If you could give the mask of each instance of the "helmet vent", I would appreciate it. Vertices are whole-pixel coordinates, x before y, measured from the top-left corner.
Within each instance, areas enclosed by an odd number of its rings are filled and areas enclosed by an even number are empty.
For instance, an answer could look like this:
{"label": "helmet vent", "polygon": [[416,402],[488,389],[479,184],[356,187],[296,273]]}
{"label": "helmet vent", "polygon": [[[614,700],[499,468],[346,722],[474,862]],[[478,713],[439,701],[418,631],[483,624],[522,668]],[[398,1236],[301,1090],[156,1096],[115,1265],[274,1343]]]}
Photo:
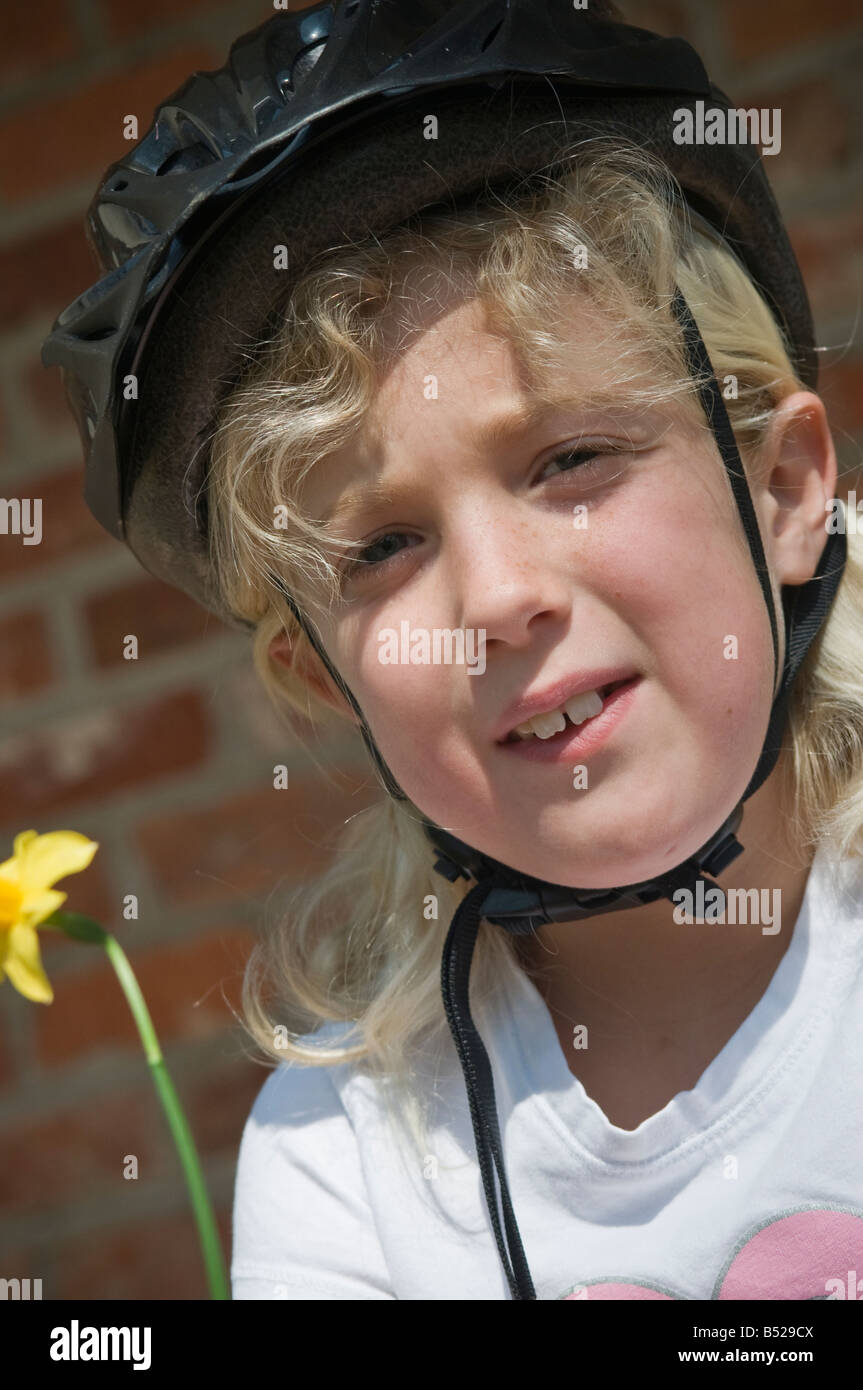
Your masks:
{"label": "helmet vent", "polygon": [[176,150],[171,153],[158,170],[158,177],[181,172],[190,172],[208,165],[212,163],[214,158],[212,150],[202,142],[198,141],[190,145]]}
{"label": "helmet vent", "polygon": [[325,38],[300,51],[294,62],[290,76],[289,83],[282,82],[281,86],[289,85],[291,90],[296,90],[303,82],[307,74],[316,64],[327,42]]}

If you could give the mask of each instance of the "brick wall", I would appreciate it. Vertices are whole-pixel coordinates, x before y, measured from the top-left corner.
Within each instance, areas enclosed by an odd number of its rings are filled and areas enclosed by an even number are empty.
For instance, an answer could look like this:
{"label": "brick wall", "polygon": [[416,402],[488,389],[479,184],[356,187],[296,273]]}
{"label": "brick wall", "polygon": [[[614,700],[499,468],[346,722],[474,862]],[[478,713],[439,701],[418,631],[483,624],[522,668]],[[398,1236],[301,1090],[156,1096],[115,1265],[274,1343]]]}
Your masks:
{"label": "brick wall", "polygon": [[[329,835],[375,791],[360,740],[349,736],[338,750],[338,773],[324,779],[275,719],[251,669],[248,643],[180,593],[152,577],[94,522],[82,498],[82,454],[56,369],[42,369],[38,350],[55,317],[93,279],[96,267],[83,234],[84,213],[106,166],[123,155],[122,116],[137,111],[143,134],[156,103],[195,70],[221,67],[232,39],[273,14],[264,1],[126,4],[123,0],[53,0],[49,11],[12,0],[0,18],[0,213],[0,496],[42,498],[43,538],[38,546],[0,534],[0,861],[19,830],[77,829],[100,842],[91,869],[58,885],[70,893],[67,907],[89,913],[118,935],[134,966],[198,1144],[229,1255],[232,1182],[243,1121],[267,1074],[234,1018],[243,966],[265,903],[276,887],[321,869]],[[207,1294],[183,1179],[124,999],[103,953],[45,932],[39,939],[56,1000],[49,1006],[30,1004],[4,982],[0,1001],[0,1276],[42,1278],[44,1298],[200,1298]],[[290,789],[273,789],[273,766],[288,762]],[[139,660],[123,660],[123,636],[138,635]],[[124,1155],[139,1157],[139,1179],[123,1179]],[[122,899],[138,896],[138,920],[123,920]]]}
{"label": "brick wall", "polygon": [[[10,0],[0,18],[0,495],[43,499],[43,541],[36,547],[0,534],[0,860],[19,829],[77,828],[101,844],[90,871],[65,882],[73,906],[117,931],[140,978],[169,1064],[198,1141],[229,1254],[231,1196],[237,1145],[251,1101],[266,1076],[233,1018],[244,961],[265,903],[276,885],[314,872],[324,863],[327,836],[376,789],[356,737],[330,750],[334,775],[324,777],[276,723],[250,669],[248,642],[147,573],[92,520],[82,499],[81,449],[55,371],[41,368],[37,352],[57,313],[93,280],[95,267],[83,235],[84,211],[106,166],[123,154],[122,116],[136,110],[145,129],[156,103],[195,70],[221,66],[231,40],[273,13],[264,1],[146,0],[53,0],[49,10]],[[183,1182],[124,1002],[102,954],[44,933],[42,954],[57,996],[50,1007],[29,1004],[5,984],[0,993],[0,1276],[42,1278],[44,1298],[198,1298],[206,1293]],[[739,104],[782,108],[782,150],[767,165],[810,289],[823,359],[823,383],[842,468],[858,468],[863,434],[863,339],[858,325],[863,277],[861,170],[863,26],[854,0],[787,1],[780,9],[740,0],[623,3],[629,22],[691,38],[716,82]],[[290,790],[272,790],[272,765],[289,761]],[[131,892],[140,900],[137,921],[123,920],[121,902]],[[123,660],[123,636],[139,637],[139,660]],[[139,1156],[139,1180],[122,1178],[127,1154]]]}

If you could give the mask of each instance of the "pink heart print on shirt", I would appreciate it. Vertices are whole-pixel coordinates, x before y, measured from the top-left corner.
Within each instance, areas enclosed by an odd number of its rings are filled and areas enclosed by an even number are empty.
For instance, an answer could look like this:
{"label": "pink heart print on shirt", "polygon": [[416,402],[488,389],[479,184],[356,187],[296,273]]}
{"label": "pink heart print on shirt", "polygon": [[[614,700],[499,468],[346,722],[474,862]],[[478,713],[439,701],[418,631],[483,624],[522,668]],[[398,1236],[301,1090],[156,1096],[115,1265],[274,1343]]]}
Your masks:
{"label": "pink heart print on shirt", "polygon": [[[717,1300],[781,1300],[846,1299],[863,1301],[863,1213],[847,1208],[808,1207],[774,1216],[748,1229],[727,1258],[709,1298]],[[687,1300],[690,1296],[646,1280],[609,1278],[577,1284],[558,1297],[563,1300]]]}

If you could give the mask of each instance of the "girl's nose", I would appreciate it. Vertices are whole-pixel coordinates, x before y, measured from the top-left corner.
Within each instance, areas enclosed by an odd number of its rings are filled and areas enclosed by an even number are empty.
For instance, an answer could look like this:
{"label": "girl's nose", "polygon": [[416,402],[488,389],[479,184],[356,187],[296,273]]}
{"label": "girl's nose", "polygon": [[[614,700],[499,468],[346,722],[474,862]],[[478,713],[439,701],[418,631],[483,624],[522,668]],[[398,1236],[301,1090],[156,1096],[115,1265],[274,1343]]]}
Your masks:
{"label": "girl's nose", "polygon": [[542,614],[547,622],[554,619],[567,620],[571,606],[571,587],[562,557],[546,529],[536,522],[492,512],[473,514],[472,524],[458,539],[452,538],[450,550],[450,580],[461,615],[460,627],[486,631],[485,643],[497,640],[517,647],[534,638],[531,624]]}

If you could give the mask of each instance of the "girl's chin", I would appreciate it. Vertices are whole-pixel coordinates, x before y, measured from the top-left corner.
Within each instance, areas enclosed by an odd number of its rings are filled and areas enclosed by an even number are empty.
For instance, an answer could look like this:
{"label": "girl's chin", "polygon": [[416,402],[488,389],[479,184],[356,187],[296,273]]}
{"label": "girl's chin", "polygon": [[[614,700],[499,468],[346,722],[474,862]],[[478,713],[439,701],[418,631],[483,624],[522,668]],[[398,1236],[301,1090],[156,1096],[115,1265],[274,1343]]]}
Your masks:
{"label": "girl's chin", "polygon": [[663,872],[659,867],[641,869],[630,862],[625,868],[618,865],[603,871],[598,870],[595,860],[581,870],[570,861],[565,871],[560,860],[555,864],[540,865],[525,859],[521,855],[507,859],[500,856],[493,856],[518,872],[551,884],[593,891],[621,887],[642,882]]}
{"label": "girl's chin", "polygon": [[[523,836],[516,842],[485,849],[485,853],[519,872],[550,883],[592,890],[599,890],[644,882],[669,872],[700,848],[721,823],[721,812],[716,823],[705,828],[701,838],[694,842],[691,837],[693,822],[677,827],[667,820],[660,838],[650,839],[650,829],[634,834],[632,850],[622,844],[618,828],[615,844],[603,846],[597,840],[587,852],[583,835],[569,849],[561,837],[553,845],[540,841],[541,832],[527,827]],[[650,827],[663,823],[651,817]]]}

